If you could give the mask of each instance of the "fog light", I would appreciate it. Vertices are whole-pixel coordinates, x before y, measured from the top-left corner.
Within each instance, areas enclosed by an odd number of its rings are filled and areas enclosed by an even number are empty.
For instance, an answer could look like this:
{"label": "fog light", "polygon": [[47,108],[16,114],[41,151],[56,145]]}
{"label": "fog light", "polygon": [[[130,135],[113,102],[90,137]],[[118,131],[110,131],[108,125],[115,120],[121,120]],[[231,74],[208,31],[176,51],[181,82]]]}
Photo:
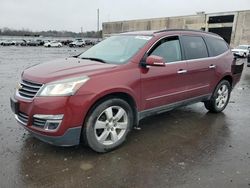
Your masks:
{"label": "fog light", "polygon": [[44,128],[46,130],[56,130],[59,126],[60,125],[62,120],[58,120],[50,121],[52,120],[47,120]]}
{"label": "fog light", "polygon": [[48,131],[56,131],[59,127],[62,121],[63,117],[63,115],[62,114],[58,115],[49,115],[37,114],[33,116],[33,122],[32,126],[34,126],[34,127]]}

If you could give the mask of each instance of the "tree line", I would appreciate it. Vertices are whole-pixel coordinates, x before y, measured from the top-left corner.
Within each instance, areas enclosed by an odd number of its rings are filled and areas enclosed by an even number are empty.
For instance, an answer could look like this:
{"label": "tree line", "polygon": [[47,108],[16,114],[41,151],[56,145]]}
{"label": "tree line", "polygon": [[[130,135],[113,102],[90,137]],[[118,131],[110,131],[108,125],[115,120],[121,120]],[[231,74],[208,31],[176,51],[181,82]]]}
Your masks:
{"label": "tree line", "polygon": [[8,28],[0,28],[0,35],[5,36],[36,36],[53,37],[79,37],[96,38],[101,38],[102,36],[102,31],[96,32],[97,31],[80,32],[79,33],[70,31],[55,31],[57,30],[41,31],[37,32],[26,30],[15,30]]}

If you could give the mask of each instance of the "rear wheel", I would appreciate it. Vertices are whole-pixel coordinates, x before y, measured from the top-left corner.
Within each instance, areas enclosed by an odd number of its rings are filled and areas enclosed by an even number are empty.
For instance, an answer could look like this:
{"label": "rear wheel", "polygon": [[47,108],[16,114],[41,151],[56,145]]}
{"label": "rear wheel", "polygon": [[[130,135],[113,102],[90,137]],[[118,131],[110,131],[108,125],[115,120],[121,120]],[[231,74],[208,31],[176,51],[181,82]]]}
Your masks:
{"label": "rear wheel", "polygon": [[95,107],[87,118],[87,120],[84,126],[83,137],[86,142],[94,151],[99,152],[106,152],[114,149],[121,145],[125,140],[127,135],[131,128],[133,124],[133,115],[132,110],[129,104],[125,101],[121,99],[115,98],[113,99],[109,99],[103,102]]}
{"label": "rear wheel", "polygon": [[224,110],[226,107],[230,98],[231,88],[231,87],[230,83],[226,80],[222,80],[217,86],[210,100],[204,102],[206,109],[207,109],[211,112],[216,113],[218,113]]}

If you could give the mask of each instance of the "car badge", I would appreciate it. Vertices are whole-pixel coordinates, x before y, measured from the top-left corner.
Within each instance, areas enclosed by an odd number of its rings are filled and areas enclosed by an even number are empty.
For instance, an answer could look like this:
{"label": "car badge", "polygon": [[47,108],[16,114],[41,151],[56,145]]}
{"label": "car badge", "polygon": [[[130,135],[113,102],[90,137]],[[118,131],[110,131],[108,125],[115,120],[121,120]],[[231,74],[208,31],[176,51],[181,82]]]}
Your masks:
{"label": "car badge", "polygon": [[19,83],[18,82],[17,89],[18,90],[22,89],[23,86]]}

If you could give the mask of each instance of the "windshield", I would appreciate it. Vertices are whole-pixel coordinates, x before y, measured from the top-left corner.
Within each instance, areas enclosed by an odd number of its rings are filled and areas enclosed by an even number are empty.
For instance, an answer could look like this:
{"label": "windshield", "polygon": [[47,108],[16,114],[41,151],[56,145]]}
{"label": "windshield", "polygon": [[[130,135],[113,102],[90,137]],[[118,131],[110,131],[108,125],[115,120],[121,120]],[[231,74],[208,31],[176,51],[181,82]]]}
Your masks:
{"label": "windshield", "polygon": [[238,46],[237,49],[245,49],[243,50],[247,49],[247,46]]}
{"label": "windshield", "polygon": [[153,37],[149,36],[131,36],[121,35],[119,36],[113,36],[108,38],[96,45],[86,51],[79,56],[79,58],[94,59],[100,59],[104,61],[102,62],[105,62],[113,64],[121,64],[125,63],[140,49]]}

